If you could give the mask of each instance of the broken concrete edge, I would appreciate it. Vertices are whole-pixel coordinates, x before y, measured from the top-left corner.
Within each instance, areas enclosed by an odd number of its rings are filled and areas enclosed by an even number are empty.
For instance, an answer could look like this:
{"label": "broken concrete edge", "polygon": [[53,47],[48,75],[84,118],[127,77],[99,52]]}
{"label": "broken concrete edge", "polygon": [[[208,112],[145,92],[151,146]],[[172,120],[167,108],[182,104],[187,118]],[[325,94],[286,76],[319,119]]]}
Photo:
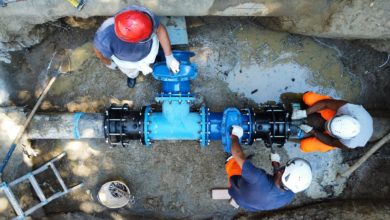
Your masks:
{"label": "broken concrete edge", "polygon": [[[390,39],[390,30],[389,13],[386,13],[390,7],[387,1],[375,1],[375,4],[362,0],[353,1],[319,1],[313,2],[308,0],[290,1],[277,0],[271,1],[263,0],[239,2],[233,0],[225,1],[210,0],[190,1],[167,0],[155,1],[140,0],[137,4],[147,7],[160,16],[254,16],[262,17],[262,24],[268,28],[304,35],[331,38],[356,39]],[[45,0],[35,2],[25,1],[14,3],[0,9],[0,51],[6,51],[17,50],[37,44],[42,40],[42,33],[34,34],[32,32],[36,25],[50,23],[61,18],[73,16],[83,18],[98,16],[111,16],[130,4],[122,2],[87,2],[82,11],[78,11],[68,1],[54,0],[55,1]]]}

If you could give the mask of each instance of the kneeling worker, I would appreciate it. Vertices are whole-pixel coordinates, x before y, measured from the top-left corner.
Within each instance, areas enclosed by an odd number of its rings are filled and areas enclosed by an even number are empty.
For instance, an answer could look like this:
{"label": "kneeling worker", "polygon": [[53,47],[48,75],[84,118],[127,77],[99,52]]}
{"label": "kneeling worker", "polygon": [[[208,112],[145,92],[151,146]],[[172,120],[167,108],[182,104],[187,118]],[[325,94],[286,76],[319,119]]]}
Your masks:
{"label": "kneeling worker", "polygon": [[364,147],[369,140],[373,133],[373,120],[369,113],[360,105],[352,104],[342,100],[335,100],[328,96],[320,95],[312,92],[308,92],[303,95],[303,101],[310,107],[305,110],[294,110],[291,119],[294,120],[305,119],[307,123],[300,126],[301,129],[310,136],[301,140],[301,150],[304,152],[311,152],[318,151],[325,152],[336,148],[349,149],[359,147]]}
{"label": "kneeling worker", "polygon": [[312,180],[312,173],[310,165],[307,161],[299,158],[294,159],[289,161],[285,167],[280,167],[280,156],[277,154],[271,154],[272,165],[274,168],[274,176],[268,174],[262,169],[256,167],[248,160],[247,160],[239,143],[239,139],[243,134],[243,129],[238,126],[233,126],[231,138],[232,142],[232,146],[231,150],[232,156],[228,158],[225,166],[228,177],[229,187],[228,191],[230,195],[240,207],[250,211],[260,211],[276,209],[288,204],[293,200],[295,193],[301,192],[309,187]]}

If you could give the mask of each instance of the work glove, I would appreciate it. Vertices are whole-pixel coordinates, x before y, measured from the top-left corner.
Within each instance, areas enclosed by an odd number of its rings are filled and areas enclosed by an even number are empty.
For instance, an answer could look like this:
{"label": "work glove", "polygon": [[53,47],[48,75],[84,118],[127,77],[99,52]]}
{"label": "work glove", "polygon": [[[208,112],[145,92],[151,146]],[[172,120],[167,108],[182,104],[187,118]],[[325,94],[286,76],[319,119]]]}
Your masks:
{"label": "work glove", "polygon": [[271,153],[270,158],[271,158],[271,162],[276,162],[280,163],[280,155],[277,153]]}
{"label": "work glove", "polygon": [[238,137],[239,138],[241,138],[243,135],[243,131],[242,127],[235,125],[233,125],[232,128],[233,128],[232,131],[232,135],[234,135]]}
{"label": "work glove", "polygon": [[314,128],[306,124],[302,124],[298,127],[306,133],[310,133],[313,129]]}
{"label": "work glove", "polygon": [[117,70],[118,68],[117,64],[114,62],[112,60],[110,65],[105,65],[106,67],[113,70]]}
{"label": "work glove", "polygon": [[307,115],[306,110],[294,110],[292,113],[291,119],[293,120],[297,120],[302,119],[307,117]]}
{"label": "work glove", "polygon": [[172,72],[176,74],[177,73],[178,73],[180,69],[180,65],[179,61],[177,61],[173,55],[172,53],[171,55],[167,56],[165,56],[166,60],[166,63],[168,67]]}

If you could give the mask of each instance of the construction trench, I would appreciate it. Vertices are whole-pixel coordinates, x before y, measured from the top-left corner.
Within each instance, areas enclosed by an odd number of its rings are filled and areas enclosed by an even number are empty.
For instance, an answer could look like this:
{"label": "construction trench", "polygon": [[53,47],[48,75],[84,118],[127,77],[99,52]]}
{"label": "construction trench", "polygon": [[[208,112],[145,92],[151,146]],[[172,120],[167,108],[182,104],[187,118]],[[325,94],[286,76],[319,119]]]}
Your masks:
{"label": "construction trench", "polygon": [[[174,46],[174,49],[195,52],[189,63],[196,65],[196,77],[191,78],[190,85],[180,86],[192,95],[182,102],[189,101],[188,112],[193,114],[196,129],[189,134],[182,134],[169,139],[156,136],[154,132],[163,135],[156,128],[146,129],[142,137],[132,134],[121,139],[108,136],[104,126],[109,124],[106,111],[113,104],[118,107],[129,106],[123,110],[132,116],[131,111],[145,115],[145,105],[154,108],[153,113],[163,112],[162,102],[158,103],[154,97],[167,98],[160,94],[168,88],[154,75],[139,76],[135,89],[129,89],[126,84],[126,76],[118,71],[108,70],[94,55],[91,44],[96,30],[106,17],[116,12],[108,7],[106,15],[92,10],[87,1],[84,9],[72,15],[66,13],[74,9],[65,1],[58,4],[65,10],[55,18],[41,17],[42,21],[36,27],[48,33],[16,38],[5,45],[14,45],[19,39],[23,48],[5,51],[0,67],[0,138],[2,159],[48,81],[59,67],[65,70],[54,84],[38,110],[5,170],[2,180],[9,182],[33,170],[63,152],[68,155],[56,164],[67,185],[72,186],[83,183],[82,187],[61,198],[52,201],[30,215],[32,219],[180,219],[184,218],[201,219],[263,218],[268,219],[388,219],[390,215],[389,143],[384,145],[347,179],[337,178],[337,174],[344,171],[353,164],[390,130],[390,83],[388,55],[388,26],[383,35],[371,37],[385,42],[379,51],[368,45],[370,37],[351,32],[351,37],[317,33],[298,34],[301,30],[272,30],[267,19],[260,17],[229,17],[235,14],[227,9],[221,14],[205,13],[195,7],[198,14],[190,14],[185,17],[189,45]],[[348,151],[335,150],[325,153],[302,154],[298,142],[291,137],[282,147],[273,148],[281,155],[282,163],[299,156],[311,162],[314,172],[313,182],[308,190],[297,195],[292,203],[283,209],[270,212],[248,213],[241,209],[235,209],[226,201],[211,200],[211,188],[226,188],[227,180],[224,167],[225,156],[220,127],[210,138],[202,137],[202,123],[198,124],[206,110],[215,116],[211,121],[222,123],[223,113],[232,108],[242,112],[243,117],[253,109],[257,112],[282,102],[288,114],[291,102],[298,102],[304,91],[313,91],[363,105],[373,115],[375,133],[367,147]],[[107,209],[96,200],[97,191],[104,182],[119,179],[127,183],[134,198],[133,202],[120,209]],[[245,154],[253,155],[251,162],[271,173],[270,148],[266,146],[268,138],[260,137],[250,145],[243,144]],[[24,210],[40,202],[27,182],[13,190]],[[48,197],[61,189],[52,174],[37,176],[37,180]],[[14,217],[15,212],[3,194],[0,200],[0,217],[6,219]],[[184,15],[172,13],[155,8],[160,15]],[[111,146],[107,142],[124,142],[126,146]],[[155,113],[152,125],[163,120]],[[16,8],[9,4],[7,14]],[[31,157],[27,157],[20,149],[25,149]],[[36,43],[25,42],[30,36]],[[116,5],[117,10],[126,5],[121,3]],[[54,56],[53,63],[48,71],[48,64]],[[200,15],[223,15],[227,17]]]}

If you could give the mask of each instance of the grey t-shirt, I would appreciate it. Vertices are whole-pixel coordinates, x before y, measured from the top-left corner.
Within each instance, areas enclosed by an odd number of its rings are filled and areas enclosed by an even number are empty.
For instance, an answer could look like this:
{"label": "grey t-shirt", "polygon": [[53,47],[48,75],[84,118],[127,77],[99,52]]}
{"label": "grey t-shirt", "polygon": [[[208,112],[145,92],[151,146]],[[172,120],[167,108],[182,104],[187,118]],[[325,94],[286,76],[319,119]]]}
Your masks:
{"label": "grey t-shirt", "polygon": [[340,139],[340,142],[349,148],[364,147],[371,137],[373,133],[373,122],[372,118],[368,112],[361,105],[357,105],[348,103],[338,109],[336,115],[348,115],[354,117],[360,124],[360,133],[356,136],[350,139]]}

